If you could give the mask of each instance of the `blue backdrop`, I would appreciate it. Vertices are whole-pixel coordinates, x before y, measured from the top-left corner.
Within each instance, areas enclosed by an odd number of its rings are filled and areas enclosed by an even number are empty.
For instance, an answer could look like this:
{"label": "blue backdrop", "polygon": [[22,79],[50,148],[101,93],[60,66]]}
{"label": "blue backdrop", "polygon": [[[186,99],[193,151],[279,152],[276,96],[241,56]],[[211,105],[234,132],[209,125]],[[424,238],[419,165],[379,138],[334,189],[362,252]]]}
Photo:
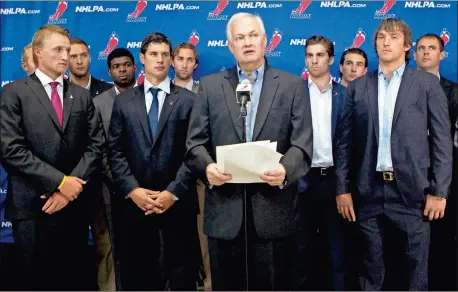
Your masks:
{"label": "blue backdrop", "polygon": [[[69,29],[72,35],[84,39],[89,45],[92,58],[90,72],[96,77],[111,81],[107,73],[106,57],[114,48],[123,47],[130,49],[134,55],[138,66],[137,77],[140,84],[143,77],[142,68],[138,58],[141,41],[148,32],[159,31],[165,33],[175,46],[181,42],[190,42],[196,45],[199,52],[200,64],[193,77],[196,81],[202,76],[233,66],[234,60],[228,49],[225,34],[225,27],[228,20],[234,13],[244,11],[258,14],[263,18],[269,41],[266,54],[271,65],[306,78],[307,70],[304,64],[304,46],[307,37],[316,34],[327,36],[335,42],[336,61],[332,68],[332,74],[338,82],[338,62],[343,51],[350,47],[359,47],[369,54],[369,70],[375,69],[377,62],[372,43],[373,33],[381,19],[389,17],[400,17],[412,26],[414,40],[425,33],[436,33],[444,39],[446,56],[441,65],[441,74],[450,80],[457,81],[457,3],[444,1],[276,1],[254,2],[232,1],[84,1],[42,1],[26,2],[6,1],[0,3],[1,62],[0,69],[1,86],[25,76],[20,66],[22,49],[31,41],[34,31],[41,26],[49,23],[61,25]],[[11,242],[11,223],[3,219],[3,203],[7,188],[5,171],[0,170],[0,241]],[[416,66],[412,56],[411,66]]]}

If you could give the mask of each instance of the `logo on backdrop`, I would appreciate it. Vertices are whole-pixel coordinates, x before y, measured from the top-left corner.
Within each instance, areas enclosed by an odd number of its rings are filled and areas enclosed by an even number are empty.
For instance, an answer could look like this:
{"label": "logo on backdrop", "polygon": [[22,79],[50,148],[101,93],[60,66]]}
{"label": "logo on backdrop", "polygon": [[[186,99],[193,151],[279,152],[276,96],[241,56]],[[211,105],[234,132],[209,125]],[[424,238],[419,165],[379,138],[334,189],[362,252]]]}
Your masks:
{"label": "logo on backdrop", "polygon": [[362,32],[362,28],[359,28],[357,32],[353,41],[353,43],[350,48],[360,48],[360,47],[364,42],[366,38],[366,34],[363,30]]}
{"label": "logo on backdrop", "polygon": [[388,14],[388,13],[396,3],[396,0],[392,0],[390,1],[385,1],[383,7],[375,12],[374,19],[382,19],[391,18],[395,17],[395,14]]}
{"label": "logo on backdrop", "polygon": [[198,44],[200,37],[197,31],[195,30],[193,30],[189,38],[189,43],[195,46]]}
{"label": "logo on backdrop", "polygon": [[301,76],[303,80],[304,80],[308,79],[309,75],[309,73],[307,67],[305,66],[302,71]]}
{"label": "logo on backdrop", "polygon": [[138,1],[134,11],[128,14],[126,22],[146,22],[146,17],[142,17],[140,16],[147,6],[147,1],[145,0],[140,0],[142,1]]}
{"label": "logo on backdrop", "polygon": [[275,52],[275,50],[280,42],[281,42],[282,36],[282,34],[278,28],[276,28],[270,40],[270,41],[265,50],[266,52],[266,56],[276,57],[280,56],[281,52]]}
{"label": "logo on backdrop", "polygon": [[291,11],[290,18],[293,19],[309,19],[311,18],[311,14],[308,14],[304,13],[307,8],[309,7],[312,2],[311,0],[306,0],[308,1],[301,1],[299,5],[296,9]]}
{"label": "logo on backdrop", "polygon": [[67,23],[67,19],[61,17],[68,7],[68,1],[60,0],[57,6],[55,13],[48,17],[48,24],[65,24]]}
{"label": "logo on backdrop", "polygon": [[112,33],[105,49],[104,50],[99,52],[98,60],[103,60],[107,59],[108,55],[115,49],[119,42],[119,36],[114,32],[112,32]]}
{"label": "logo on backdrop", "polygon": [[137,78],[136,82],[138,86],[139,85],[143,84],[145,78],[145,74],[143,68],[137,77]]}
{"label": "logo on backdrop", "polygon": [[223,0],[225,1],[218,1],[216,8],[212,11],[208,13],[207,21],[208,20],[227,20],[229,16],[225,15],[221,15],[221,14],[227,6],[229,3],[229,1],[227,0]]}
{"label": "logo on backdrop", "polygon": [[[441,32],[440,36],[444,43],[444,47],[450,42],[450,38],[451,36],[449,32],[448,32],[446,28],[443,28],[442,32]],[[448,52],[444,50],[445,52],[445,56],[448,57]]]}

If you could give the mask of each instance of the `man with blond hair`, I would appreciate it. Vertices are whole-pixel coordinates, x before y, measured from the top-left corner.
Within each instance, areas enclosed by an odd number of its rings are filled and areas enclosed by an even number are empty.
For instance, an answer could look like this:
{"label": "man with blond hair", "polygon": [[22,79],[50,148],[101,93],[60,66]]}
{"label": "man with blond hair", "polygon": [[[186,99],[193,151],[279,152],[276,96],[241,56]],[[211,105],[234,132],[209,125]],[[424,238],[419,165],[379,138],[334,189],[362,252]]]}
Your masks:
{"label": "man with blond hair", "polygon": [[438,78],[432,74],[408,67],[409,53],[412,46],[412,31],[406,23],[396,17],[382,20],[376,31],[373,42],[379,59],[378,70],[354,80],[349,85],[337,133],[336,160],[337,190],[337,210],[345,219],[356,222],[362,239],[363,257],[363,266],[359,273],[359,282],[362,290],[380,290],[385,288],[385,262],[394,250],[387,248],[387,243],[396,245],[402,257],[396,257],[401,274],[393,290],[428,290],[428,262],[430,235],[430,221],[443,218],[452,172],[452,144],[446,96],[440,86]]}
{"label": "man with blond hair", "polygon": [[33,59],[32,44],[30,43],[23,49],[21,59],[21,66],[25,72],[29,75],[33,74],[36,68],[35,63],[34,65]]}
{"label": "man with blond hair", "polygon": [[[291,286],[291,237],[295,231],[294,208],[297,192],[297,182],[310,168],[312,153],[312,127],[310,102],[305,96],[306,86],[301,78],[269,66],[264,58],[267,39],[261,17],[247,13],[237,13],[230,18],[226,30],[229,49],[235,58],[237,64],[230,69],[201,78],[198,97],[195,101],[189,124],[186,162],[195,174],[208,186],[206,190],[204,216],[204,231],[208,238],[211,267],[212,290],[289,290]],[[284,154],[278,165],[259,176],[263,183],[247,184],[228,183],[232,178],[230,173],[225,173],[216,164],[216,147],[244,142],[242,128],[246,126],[246,142],[268,140],[277,142],[277,152]],[[251,100],[247,107],[247,124],[243,125],[235,94],[236,86],[243,81],[251,83],[253,88]]]}
{"label": "man with blond hair", "polygon": [[48,25],[39,28],[32,40],[33,58],[37,68],[34,74],[6,85],[3,89],[0,107],[1,126],[0,137],[1,163],[9,174],[5,216],[12,221],[16,254],[17,274],[21,276],[16,288],[20,290],[84,290],[81,273],[85,268],[82,262],[87,247],[89,215],[87,202],[91,195],[94,175],[98,170],[102,155],[103,139],[103,127],[95,111],[89,92],[64,80],[63,75],[67,68],[70,49],[70,39],[68,30],[55,25]]}

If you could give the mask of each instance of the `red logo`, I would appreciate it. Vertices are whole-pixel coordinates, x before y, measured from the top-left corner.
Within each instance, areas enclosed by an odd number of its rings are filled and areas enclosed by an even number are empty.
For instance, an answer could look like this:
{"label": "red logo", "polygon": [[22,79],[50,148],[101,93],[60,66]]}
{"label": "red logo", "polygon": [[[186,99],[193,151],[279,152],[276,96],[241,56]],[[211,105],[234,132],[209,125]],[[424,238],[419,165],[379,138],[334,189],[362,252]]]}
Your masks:
{"label": "red logo", "polygon": [[115,49],[119,42],[119,36],[114,32],[112,32],[112,33],[105,49],[104,50],[99,52],[99,59],[106,59],[109,54]]}
{"label": "red logo", "polygon": [[450,40],[450,34],[446,29],[445,27],[442,31],[441,35],[440,36],[444,43],[444,46],[447,45],[447,44]]}
{"label": "red logo", "polygon": [[145,74],[143,68],[137,77],[137,82],[136,80],[137,85],[139,85],[143,84],[145,78]]}
{"label": "red logo", "polygon": [[296,9],[291,12],[295,14],[300,14],[304,13],[304,12],[309,6],[312,2],[311,0],[306,0],[308,1],[301,1],[299,5]]}
{"label": "red logo", "polygon": [[140,16],[140,15],[144,10],[147,6],[147,1],[145,0],[140,0],[142,1],[138,1],[134,11],[133,12],[128,14],[128,18],[136,18]]}
{"label": "red logo", "polygon": [[383,7],[375,12],[376,15],[384,15],[389,12],[396,2],[396,0],[392,0],[390,1],[385,1]]}
{"label": "red logo", "polygon": [[[68,2],[63,0],[59,1],[58,5],[57,5],[55,13],[49,16],[48,22],[51,23],[57,23],[60,18],[66,10],[68,6]],[[63,22],[64,23],[67,21]]]}
{"label": "red logo", "polygon": [[193,30],[189,38],[189,43],[195,46],[198,44],[200,38],[199,35],[196,30]]}
{"label": "red logo", "polygon": [[277,29],[275,29],[271,39],[268,45],[265,50],[267,51],[265,52],[270,52],[274,51],[276,47],[277,47],[280,42],[282,38],[282,36],[281,32]]}
{"label": "red logo", "polygon": [[349,48],[360,48],[360,46],[364,43],[366,36],[366,34],[360,27],[357,32],[353,41],[353,43],[351,47]]}
{"label": "red logo", "polygon": [[229,1],[228,0],[224,0],[222,1],[218,1],[218,3],[216,7],[213,11],[209,12],[208,17],[215,17],[220,15],[227,6],[229,3]]}
{"label": "red logo", "polygon": [[309,75],[309,73],[307,67],[304,67],[304,68],[301,74],[302,79],[304,80],[308,79]]}

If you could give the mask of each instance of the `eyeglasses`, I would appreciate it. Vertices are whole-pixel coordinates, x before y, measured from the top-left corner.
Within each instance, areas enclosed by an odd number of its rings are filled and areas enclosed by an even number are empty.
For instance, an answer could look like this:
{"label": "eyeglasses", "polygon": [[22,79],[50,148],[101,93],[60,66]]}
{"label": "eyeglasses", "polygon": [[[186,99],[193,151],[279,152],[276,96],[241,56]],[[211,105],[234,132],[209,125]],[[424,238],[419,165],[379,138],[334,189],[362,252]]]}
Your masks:
{"label": "eyeglasses", "polygon": [[234,40],[236,44],[237,43],[244,43],[247,38],[251,41],[257,41],[259,39],[260,35],[259,33],[252,33],[248,35],[240,35],[236,36]]}

